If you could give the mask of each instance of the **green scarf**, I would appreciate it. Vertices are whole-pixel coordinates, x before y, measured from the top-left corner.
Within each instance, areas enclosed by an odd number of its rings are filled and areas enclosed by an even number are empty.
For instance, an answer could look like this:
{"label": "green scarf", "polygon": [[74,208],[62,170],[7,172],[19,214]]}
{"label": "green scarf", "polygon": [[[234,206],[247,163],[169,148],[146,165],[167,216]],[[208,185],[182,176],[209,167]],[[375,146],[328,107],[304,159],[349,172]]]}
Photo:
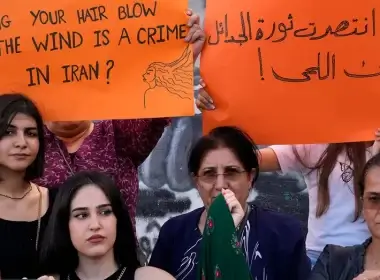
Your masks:
{"label": "green scarf", "polygon": [[197,280],[251,280],[252,278],[249,268],[244,255],[241,249],[241,245],[238,239],[237,234],[232,217],[225,200],[221,193],[213,202],[208,211],[207,217],[202,239],[200,257],[198,265],[198,269]]}

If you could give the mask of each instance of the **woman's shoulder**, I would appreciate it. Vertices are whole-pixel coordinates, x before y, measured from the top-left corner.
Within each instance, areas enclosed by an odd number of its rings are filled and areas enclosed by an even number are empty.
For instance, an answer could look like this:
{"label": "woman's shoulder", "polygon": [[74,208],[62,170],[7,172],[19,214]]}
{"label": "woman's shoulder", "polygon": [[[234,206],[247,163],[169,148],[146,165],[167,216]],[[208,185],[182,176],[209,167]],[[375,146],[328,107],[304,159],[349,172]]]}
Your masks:
{"label": "woman's shoulder", "polygon": [[166,272],[160,269],[153,267],[149,266],[145,266],[145,267],[138,268],[135,273],[135,275],[134,279],[137,280],[149,280],[153,279],[158,280],[175,280],[175,278],[173,276]]}
{"label": "woman's shoulder", "polygon": [[368,242],[367,240],[364,244],[349,246],[330,245],[326,245],[323,251],[319,257],[317,262],[313,269],[309,280],[320,279],[321,274],[330,279],[351,279],[364,264],[366,243]]}
{"label": "woman's shoulder", "polygon": [[204,209],[204,207],[193,210],[193,211],[190,212],[176,216],[170,219],[164,223],[160,231],[160,235],[161,237],[165,236],[166,238],[171,237],[173,237],[179,234],[184,234],[195,229],[197,227],[199,219]]}
{"label": "woman's shoulder", "polygon": [[366,249],[373,239],[369,238],[364,243],[350,246],[346,246],[334,245],[330,244],[326,245],[322,253],[320,258],[322,259],[329,260],[329,261],[338,259],[339,260],[343,260],[343,258],[349,259],[364,258],[365,253]]}
{"label": "woman's shoulder", "polygon": [[179,215],[169,219],[169,220],[164,223],[163,227],[175,228],[179,227],[188,226],[195,227],[198,223],[200,217],[205,207],[201,207],[187,213]]}
{"label": "woman's shoulder", "polygon": [[272,210],[262,208],[257,206],[253,206],[251,212],[249,216],[249,220],[254,223],[258,223],[258,229],[266,231],[266,236],[275,235],[281,239],[293,239],[297,240],[306,236],[302,228],[302,226],[299,220],[292,216],[287,214],[276,212]]}

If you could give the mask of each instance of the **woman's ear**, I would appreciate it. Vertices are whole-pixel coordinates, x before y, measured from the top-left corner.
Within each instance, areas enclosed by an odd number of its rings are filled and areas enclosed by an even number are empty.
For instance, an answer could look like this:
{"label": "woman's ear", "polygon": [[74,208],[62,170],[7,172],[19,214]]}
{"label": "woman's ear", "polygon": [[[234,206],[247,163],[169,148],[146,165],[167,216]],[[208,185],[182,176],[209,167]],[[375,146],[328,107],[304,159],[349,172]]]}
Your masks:
{"label": "woman's ear", "polygon": [[197,176],[193,173],[190,174],[190,175],[193,181],[193,182],[197,189],[199,188],[198,184],[198,180]]}

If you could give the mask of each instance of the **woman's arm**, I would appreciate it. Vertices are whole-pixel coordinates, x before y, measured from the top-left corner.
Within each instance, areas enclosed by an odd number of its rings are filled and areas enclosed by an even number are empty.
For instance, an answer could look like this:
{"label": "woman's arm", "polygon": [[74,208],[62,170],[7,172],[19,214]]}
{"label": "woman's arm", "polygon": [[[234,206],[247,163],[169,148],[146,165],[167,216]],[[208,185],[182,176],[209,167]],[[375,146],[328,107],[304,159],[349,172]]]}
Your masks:
{"label": "woman's arm", "polygon": [[292,280],[306,280],[310,276],[311,270],[311,263],[306,253],[305,243],[305,239],[301,236],[300,237],[294,248],[293,254],[291,257],[291,263],[289,266],[289,274],[287,279]]}
{"label": "woman's arm", "polygon": [[310,276],[307,280],[335,280],[330,277],[330,265],[331,261],[330,254],[331,254],[330,249],[330,245],[327,245],[324,249],[317,261],[317,262],[313,268]]}
{"label": "woman's arm", "polygon": [[150,258],[149,266],[155,267],[163,270],[167,272],[171,272],[169,268],[171,260],[171,246],[175,245],[172,235],[172,231],[174,227],[172,225],[172,220],[169,219],[162,227],[160,231],[159,236],[156,243]]}
{"label": "woman's arm", "polygon": [[122,120],[114,120],[113,123],[115,131],[115,144],[117,152],[121,156],[130,158],[136,167],[136,168],[143,163],[155,147],[163,132],[165,127],[170,123],[170,119],[164,118],[159,118],[155,119]]}
{"label": "woman's arm", "polygon": [[271,172],[280,171],[281,169],[277,156],[275,152],[272,148],[269,147],[267,148],[260,149],[260,159],[259,163],[260,171],[265,172]]}

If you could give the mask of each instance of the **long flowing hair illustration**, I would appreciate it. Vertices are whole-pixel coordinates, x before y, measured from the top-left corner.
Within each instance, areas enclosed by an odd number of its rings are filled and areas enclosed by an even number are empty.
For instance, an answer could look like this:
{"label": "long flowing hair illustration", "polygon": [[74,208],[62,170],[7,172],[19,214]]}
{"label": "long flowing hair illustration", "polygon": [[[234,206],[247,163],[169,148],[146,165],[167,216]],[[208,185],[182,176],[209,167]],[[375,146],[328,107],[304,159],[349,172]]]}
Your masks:
{"label": "long flowing hair illustration", "polygon": [[163,87],[170,93],[177,96],[182,99],[191,99],[193,92],[193,62],[191,49],[188,45],[180,57],[174,61],[169,63],[158,62],[154,62],[149,65],[146,71],[143,76],[143,81],[147,83],[149,87],[144,94],[144,108],[146,108],[146,101],[147,93],[151,90],[157,87]]}

